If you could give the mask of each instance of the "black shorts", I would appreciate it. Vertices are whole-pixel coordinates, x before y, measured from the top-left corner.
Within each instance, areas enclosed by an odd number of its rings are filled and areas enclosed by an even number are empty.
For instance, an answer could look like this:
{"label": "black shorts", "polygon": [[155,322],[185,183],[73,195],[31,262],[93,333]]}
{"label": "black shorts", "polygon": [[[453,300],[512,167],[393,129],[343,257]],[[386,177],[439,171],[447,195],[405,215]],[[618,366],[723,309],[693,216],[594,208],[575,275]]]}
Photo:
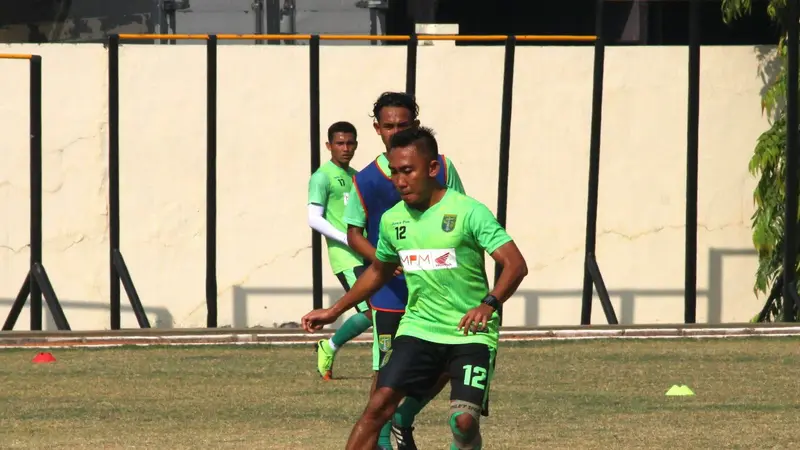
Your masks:
{"label": "black shorts", "polygon": [[450,374],[451,393],[450,399],[474,404],[482,407],[482,415],[488,415],[488,400],[489,386],[494,370],[495,350],[484,344],[439,344],[408,336],[400,336],[394,339],[393,346],[378,374],[377,387],[388,387],[416,398],[422,398],[435,385],[442,373]]}
{"label": "black shorts", "polygon": [[[357,266],[351,269],[345,270],[336,274],[337,278],[346,292],[348,292],[356,282],[357,278],[361,276],[365,270],[365,266]],[[358,303],[355,308],[358,313],[362,313],[369,310],[369,305],[367,299]]]}
{"label": "black shorts", "polygon": [[393,342],[399,326],[400,321],[403,316],[404,312],[394,312],[373,310],[373,335],[374,339],[373,350],[373,370],[378,371],[393,348]]}

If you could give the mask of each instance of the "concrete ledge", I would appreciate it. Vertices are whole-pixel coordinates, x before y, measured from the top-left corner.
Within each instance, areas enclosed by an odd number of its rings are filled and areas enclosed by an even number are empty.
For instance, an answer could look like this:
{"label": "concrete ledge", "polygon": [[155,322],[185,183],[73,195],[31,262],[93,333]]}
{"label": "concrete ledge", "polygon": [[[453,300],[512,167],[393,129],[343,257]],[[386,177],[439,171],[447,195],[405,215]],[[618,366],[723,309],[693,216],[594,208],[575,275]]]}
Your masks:
{"label": "concrete ledge", "polygon": [[[75,332],[42,332],[20,331],[0,332],[0,348],[106,347],[121,346],[196,345],[296,345],[309,344],[332,335],[336,330],[326,330],[320,333],[308,334],[299,329],[224,329],[163,329]],[[772,337],[800,336],[800,326],[793,324],[682,325],[656,326],[611,326],[532,328],[507,327],[501,330],[500,339],[505,342],[518,341],[609,339],[648,339],[749,337],[757,336]],[[350,342],[363,344],[372,342],[372,334],[366,333]]]}

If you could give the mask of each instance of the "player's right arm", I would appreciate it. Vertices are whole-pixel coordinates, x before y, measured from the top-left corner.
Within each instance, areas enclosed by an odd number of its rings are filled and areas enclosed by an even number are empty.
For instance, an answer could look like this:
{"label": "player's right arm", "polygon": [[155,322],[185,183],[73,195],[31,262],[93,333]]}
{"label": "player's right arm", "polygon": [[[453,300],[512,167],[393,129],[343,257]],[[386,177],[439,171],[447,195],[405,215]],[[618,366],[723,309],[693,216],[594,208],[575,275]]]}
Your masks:
{"label": "player's right arm", "polygon": [[349,200],[345,208],[344,222],[348,225],[347,235],[348,245],[361,256],[370,262],[374,262],[376,249],[372,245],[363,235],[367,221],[366,212],[364,209],[355,179],[349,195]]}
{"label": "player's right arm", "polygon": [[327,237],[335,240],[347,246],[347,237],[345,233],[339,230],[326,220],[324,215],[329,195],[329,180],[326,174],[318,171],[312,175],[309,181],[308,194],[307,220],[310,227],[321,234]]}
{"label": "player's right arm", "polygon": [[303,328],[309,332],[317,331],[327,324],[333,323],[345,312],[353,307],[365,298],[369,298],[373,295],[391,279],[400,265],[399,257],[396,250],[389,239],[384,239],[385,234],[381,232],[376,253],[376,259],[357,279],[351,289],[330,308],[315,310],[305,315],[301,320]]}

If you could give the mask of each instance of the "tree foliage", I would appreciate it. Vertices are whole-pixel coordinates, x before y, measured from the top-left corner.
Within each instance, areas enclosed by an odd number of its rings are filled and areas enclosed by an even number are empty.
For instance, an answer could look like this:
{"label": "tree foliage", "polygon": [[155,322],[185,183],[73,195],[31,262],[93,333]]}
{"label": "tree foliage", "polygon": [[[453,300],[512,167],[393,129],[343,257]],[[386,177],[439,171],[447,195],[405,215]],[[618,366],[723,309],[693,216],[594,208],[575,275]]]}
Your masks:
{"label": "tree foliage", "polygon": [[[778,67],[777,72],[764,77],[766,83],[761,100],[762,113],[768,116],[771,127],[759,136],[749,166],[749,172],[759,180],[753,194],[756,210],[751,218],[753,244],[758,254],[759,262],[755,277],[754,292],[768,294],[771,286],[781,274],[783,267],[783,231],[785,215],[784,201],[785,197],[784,169],[785,165],[786,134],[787,130],[784,110],[787,89],[786,80],[786,37],[785,16],[786,0],[770,0],[766,4],[768,15],[779,26],[780,34],[776,51],[766,58],[772,61],[762,61],[762,67],[769,65]],[[751,14],[754,0],[722,0],[723,21],[729,24],[741,18]],[[770,321],[783,319],[782,297],[778,297],[771,307],[765,320]],[[765,3],[757,2],[755,6],[762,7]]]}

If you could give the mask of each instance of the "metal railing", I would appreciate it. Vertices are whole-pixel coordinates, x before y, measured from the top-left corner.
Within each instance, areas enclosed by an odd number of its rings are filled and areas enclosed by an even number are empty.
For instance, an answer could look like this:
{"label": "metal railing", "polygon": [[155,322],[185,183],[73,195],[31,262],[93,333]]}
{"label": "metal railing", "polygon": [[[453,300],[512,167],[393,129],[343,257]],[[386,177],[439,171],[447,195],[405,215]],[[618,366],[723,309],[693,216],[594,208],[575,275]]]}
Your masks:
{"label": "metal railing", "polygon": [[[140,326],[150,326],[120,250],[119,161],[119,47],[123,41],[170,39],[204,40],[207,47],[207,95],[206,260],[205,289],[207,309],[207,328],[217,327],[217,229],[216,225],[217,205],[217,44],[221,39],[282,40],[309,40],[310,148],[312,174],[320,165],[320,40],[387,40],[407,42],[406,91],[414,95],[416,89],[417,47],[420,40],[485,41],[505,41],[505,50],[499,144],[497,214],[500,224],[506,227],[512,107],[516,43],[522,41],[555,42],[594,42],[592,110],[582,302],[580,322],[584,325],[591,325],[593,291],[595,287],[608,324],[618,323],[596,255],[596,246],[605,46],[603,35],[603,0],[597,0],[596,36],[465,36],[443,35],[381,36],[357,35],[256,35],[252,34],[188,35],[123,34],[110,36],[108,44],[109,84],[109,248],[111,329],[120,329],[120,282],[124,286]],[[3,329],[12,328],[29,292],[31,297],[31,329],[41,329],[41,288],[59,328],[69,329],[41,262],[41,60],[38,56],[20,55],[17,59],[31,59],[31,270]],[[691,0],[688,87],[687,155],[684,299],[684,323],[696,323],[698,151],[700,55],[699,0]],[[787,120],[789,129],[797,129],[797,21],[789,20],[789,112]],[[788,160],[786,182],[787,215],[795,218],[797,209],[797,165],[798,141],[796,133],[788,133],[787,142]],[[321,308],[323,303],[321,235],[312,230],[312,260],[313,308]],[[794,220],[786,220],[785,267],[795,267],[796,253],[788,250],[796,247],[796,224]],[[780,284],[786,293],[786,304],[792,312],[797,301],[794,270],[783,273]],[[791,0],[790,14],[797,19],[797,0]],[[496,266],[495,277],[499,277],[502,267]]]}

